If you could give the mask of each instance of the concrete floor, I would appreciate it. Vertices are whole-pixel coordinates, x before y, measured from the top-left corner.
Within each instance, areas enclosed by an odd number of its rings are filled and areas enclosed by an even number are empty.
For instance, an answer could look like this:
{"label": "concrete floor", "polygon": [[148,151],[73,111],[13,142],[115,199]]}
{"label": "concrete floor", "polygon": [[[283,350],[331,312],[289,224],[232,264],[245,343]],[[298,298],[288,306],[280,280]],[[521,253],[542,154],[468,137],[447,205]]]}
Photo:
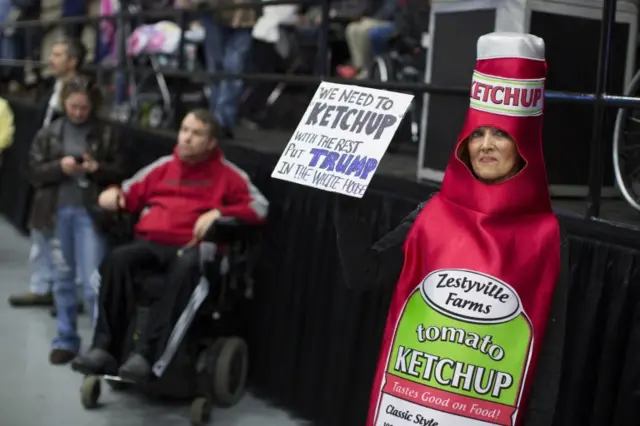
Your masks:
{"label": "concrete floor", "polygon": [[[134,393],[113,393],[105,383],[102,387],[101,407],[92,411],[86,411],[81,407],[79,391],[82,376],[71,371],[69,367],[53,367],[48,362],[49,343],[55,334],[55,321],[44,308],[13,309],[5,302],[10,294],[26,290],[28,281],[27,260],[29,247],[28,240],[17,234],[6,222],[0,221],[0,334],[2,341],[0,348],[0,426],[50,426],[54,424],[76,426],[166,426],[190,425],[188,405],[163,406]],[[217,426],[296,426],[304,424],[291,418],[285,413],[248,394],[237,406],[230,409],[214,408],[211,424]],[[82,316],[80,322],[81,333],[85,343],[89,341],[90,325],[86,316]]]}

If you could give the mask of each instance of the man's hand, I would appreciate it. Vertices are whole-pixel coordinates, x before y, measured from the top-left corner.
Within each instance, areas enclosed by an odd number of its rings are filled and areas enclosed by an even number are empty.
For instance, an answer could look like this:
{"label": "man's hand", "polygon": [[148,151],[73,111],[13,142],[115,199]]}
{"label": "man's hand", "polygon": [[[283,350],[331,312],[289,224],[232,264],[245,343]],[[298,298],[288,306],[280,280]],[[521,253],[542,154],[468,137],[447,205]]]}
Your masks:
{"label": "man's hand", "polygon": [[195,240],[199,241],[203,239],[207,231],[214,221],[221,217],[221,213],[218,209],[214,209],[210,211],[201,215],[196,222],[194,228],[193,232]]}
{"label": "man's hand", "polygon": [[98,201],[100,207],[105,210],[114,212],[125,207],[125,199],[120,189],[121,188],[112,187],[103,191],[100,195]]}
{"label": "man's hand", "polygon": [[82,164],[82,168],[85,173],[91,174],[98,170],[99,166],[98,162],[92,157],[88,154],[83,154],[84,161]]}
{"label": "man's hand", "polygon": [[73,156],[64,156],[60,161],[61,167],[63,172],[67,175],[71,175],[82,172],[83,168],[78,164]]}

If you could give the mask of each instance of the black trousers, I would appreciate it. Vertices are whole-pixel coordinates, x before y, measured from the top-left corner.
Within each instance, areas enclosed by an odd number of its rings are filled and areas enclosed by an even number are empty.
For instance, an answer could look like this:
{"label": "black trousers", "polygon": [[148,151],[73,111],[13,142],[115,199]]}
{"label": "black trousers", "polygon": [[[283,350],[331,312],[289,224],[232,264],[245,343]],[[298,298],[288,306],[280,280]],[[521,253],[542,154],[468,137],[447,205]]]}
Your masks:
{"label": "black trousers", "polygon": [[163,350],[174,326],[188,302],[190,297],[200,278],[198,249],[194,247],[186,250],[179,256],[180,247],[163,245],[143,240],[137,240],[129,244],[118,247],[108,254],[100,267],[101,279],[98,307],[98,316],[94,333],[93,347],[101,348],[107,351],[122,363],[126,355],[123,352],[129,326],[134,316],[140,291],[139,284],[144,281],[144,275],[164,273],[165,278],[161,283],[161,288],[154,289],[153,293],[158,293],[159,297],[154,299],[150,307],[146,330],[140,337],[140,353],[152,364]]}
{"label": "black trousers", "polygon": [[[259,73],[276,73],[282,69],[283,60],[277,52],[273,43],[267,43],[259,40],[253,39],[251,52],[252,56],[252,71]],[[263,111],[267,100],[277,83],[273,82],[255,82],[251,84],[251,91],[248,97],[242,105],[243,112],[246,117],[250,119],[259,121],[265,117],[259,116]]]}

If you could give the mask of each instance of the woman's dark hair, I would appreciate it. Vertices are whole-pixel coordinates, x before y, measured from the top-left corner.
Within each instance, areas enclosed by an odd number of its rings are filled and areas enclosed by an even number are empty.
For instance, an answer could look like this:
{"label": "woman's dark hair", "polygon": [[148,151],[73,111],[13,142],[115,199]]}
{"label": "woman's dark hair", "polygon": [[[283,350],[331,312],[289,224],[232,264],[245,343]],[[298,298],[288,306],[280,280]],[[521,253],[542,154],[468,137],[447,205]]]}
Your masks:
{"label": "woman's dark hair", "polygon": [[85,94],[89,99],[92,109],[92,115],[97,115],[102,107],[103,97],[101,90],[93,81],[93,80],[85,76],[75,76],[65,82],[60,95],[60,100],[64,110],[64,104],[69,97],[73,94],[80,93]]}

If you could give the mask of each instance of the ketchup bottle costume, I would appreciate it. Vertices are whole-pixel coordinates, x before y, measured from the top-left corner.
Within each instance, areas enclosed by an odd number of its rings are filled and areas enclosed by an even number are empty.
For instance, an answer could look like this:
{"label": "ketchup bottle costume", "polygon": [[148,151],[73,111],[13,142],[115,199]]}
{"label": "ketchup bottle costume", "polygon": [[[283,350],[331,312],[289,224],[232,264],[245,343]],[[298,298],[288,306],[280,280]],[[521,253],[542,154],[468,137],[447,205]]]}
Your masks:
{"label": "ketchup bottle costume", "polygon": [[[429,426],[552,425],[560,378],[568,281],[566,277],[566,252],[557,219],[551,209],[541,142],[545,74],[544,41],[533,35],[494,33],[480,37],[477,48],[478,56],[471,89],[470,109],[447,168],[441,190],[392,232],[363,253],[349,243],[358,239],[356,221],[347,219],[343,200],[336,219],[339,251],[348,282],[380,282],[401,267],[390,306],[372,391],[367,426],[397,426],[413,424]],[[513,138],[526,165],[512,178],[497,184],[482,184],[458,156],[459,149],[476,128],[490,126],[506,132]],[[355,261],[360,255],[365,261]]]}

